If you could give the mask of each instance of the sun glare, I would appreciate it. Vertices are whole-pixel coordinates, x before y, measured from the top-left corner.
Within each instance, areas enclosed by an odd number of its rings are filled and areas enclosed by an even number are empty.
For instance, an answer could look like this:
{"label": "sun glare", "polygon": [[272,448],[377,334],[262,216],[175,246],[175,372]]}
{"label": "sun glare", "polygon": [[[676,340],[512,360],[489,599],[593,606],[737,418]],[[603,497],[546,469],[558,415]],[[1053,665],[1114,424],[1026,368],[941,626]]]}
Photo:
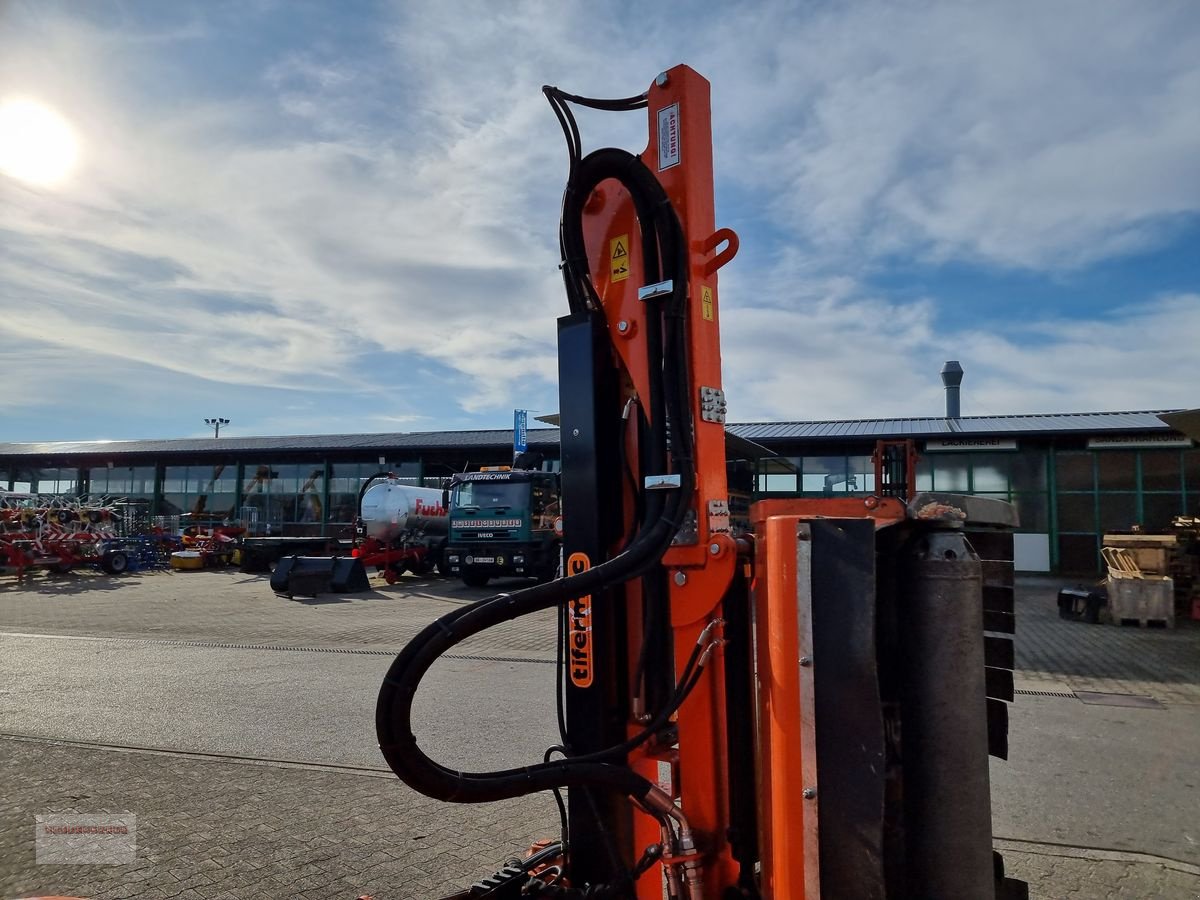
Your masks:
{"label": "sun glare", "polygon": [[11,177],[34,185],[51,186],[63,180],[72,170],[78,155],[78,141],[72,128],[62,116],[43,104],[28,99],[10,99],[0,102],[0,172]]}

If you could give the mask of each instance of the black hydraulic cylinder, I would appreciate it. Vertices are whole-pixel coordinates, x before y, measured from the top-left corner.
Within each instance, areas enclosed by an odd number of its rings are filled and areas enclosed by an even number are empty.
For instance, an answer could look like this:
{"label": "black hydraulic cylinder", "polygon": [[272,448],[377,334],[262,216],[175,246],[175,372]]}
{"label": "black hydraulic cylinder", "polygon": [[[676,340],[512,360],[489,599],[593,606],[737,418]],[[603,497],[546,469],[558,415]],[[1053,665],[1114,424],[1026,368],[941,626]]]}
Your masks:
{"label": "black hydraulic cylinder", "polygon": [[926,900],[994,900],[994,889],[983,629],[981,564],[961,531],[937,529],[918,533],[907,565],[900,619],[903,664],[902,741],[908,897]]}

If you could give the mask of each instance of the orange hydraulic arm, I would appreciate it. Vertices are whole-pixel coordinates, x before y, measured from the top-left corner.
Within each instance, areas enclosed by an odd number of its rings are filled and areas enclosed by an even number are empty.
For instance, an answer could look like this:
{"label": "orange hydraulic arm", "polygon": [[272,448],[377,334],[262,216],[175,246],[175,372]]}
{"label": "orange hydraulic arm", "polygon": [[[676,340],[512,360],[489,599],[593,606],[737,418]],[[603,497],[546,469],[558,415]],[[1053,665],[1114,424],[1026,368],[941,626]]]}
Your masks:
{"label": "orange hydraulic arm", "polygon": [[[719,343],[718,270],[735,255],[739,242],[732,231],[715,227],[709,83],[692,69],[680,65],[659,76],[646,95],[650,145],[639,157],[662,185],[678,217],[687,245],[687,302],[685,310],[690,411],[695,433],[695,489],[688,499],[688,531],[664,554],[675,659],[680,667],[703,632],[720,614],[721,601],[733,577],[737,553],[729,528],[724,428],[725,414]],[[715,898],[736,879],[725,836],[728,815],[723,654],[715,653],[677,716],[678,750],[645,753],[632,761],[635,769],[669,787],[695,834],[703,838],[703,896]],[[659,289],[646,274],[638,220],[628,191],[614,179],[599,183],[584,206],[583,227],[586,235],[590,269],[622,375],[622,405],[633,399],[642,405],[650,421],[664,414],[662,409],[647,408],[653,395],[645,335],[652,327],[649,294]],[[653,820],[640,816],[634,820],[635,847],[653,843],[658,832]],[[659,898],[663,894],[658,879],[645,877],[638,883],[639,898]],[[637,460],[636,441],[631,437],[625,450],[627,459]],[[660,473],[634,471],[639,480]],[[639,727],[636,721],[629,723],[631,735]]]}

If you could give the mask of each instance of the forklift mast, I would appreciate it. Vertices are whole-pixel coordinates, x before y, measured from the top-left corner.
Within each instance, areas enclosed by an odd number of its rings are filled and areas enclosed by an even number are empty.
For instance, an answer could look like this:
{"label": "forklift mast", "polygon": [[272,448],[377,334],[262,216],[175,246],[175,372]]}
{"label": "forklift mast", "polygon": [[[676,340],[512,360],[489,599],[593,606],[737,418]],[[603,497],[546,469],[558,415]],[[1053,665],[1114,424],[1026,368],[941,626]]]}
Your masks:
{"label": "forklift mast", "polygon": [[[375,723],[388,765],[412,788],[447,802],[486,802],[553,790],[560,801],[562,836],[454,897],[675,900],[1019,900],[1024,886],[1006,878],[992,846],[988,754],[1006,754],[1007,702],[1012,700],[1012,506],[980,498],[916,493],[913,445],[879,446],[874,495],[760,501],[750,508],[752,535],[731,531],[719,336],[718,272],[738,251],[737,235],[715,226],[709,82],[685,65],[661,73],[644,95],[602,101],[544,88],[567,139],[569,170],[559,234],[569,313],[558,321],[565,578],[462,606],[424,629],[395,659],[380,690]],[[412,699],[435,659],[474,634],[527,613],[553,608],[559,611],[559,741],[539,763],[497,772],[459,772],[428,758],[411,730]],[[585,154],[571,106],[647,114],[649,146],[638,155],[611,148]]]}

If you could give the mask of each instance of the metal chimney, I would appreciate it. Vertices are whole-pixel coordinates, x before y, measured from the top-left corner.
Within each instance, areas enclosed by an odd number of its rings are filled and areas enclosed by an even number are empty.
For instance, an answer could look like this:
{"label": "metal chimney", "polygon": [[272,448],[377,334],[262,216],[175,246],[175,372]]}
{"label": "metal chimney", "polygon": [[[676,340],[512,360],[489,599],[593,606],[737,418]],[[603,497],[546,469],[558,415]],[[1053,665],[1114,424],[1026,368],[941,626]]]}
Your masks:
{"label": "metal chimney", "polygon": [[960,397],[960,386],[965,372],[957,360],[946,361],[941,371],[941,377],[945,387],[946,399],[946,418],[956,419],[961,416]]}

